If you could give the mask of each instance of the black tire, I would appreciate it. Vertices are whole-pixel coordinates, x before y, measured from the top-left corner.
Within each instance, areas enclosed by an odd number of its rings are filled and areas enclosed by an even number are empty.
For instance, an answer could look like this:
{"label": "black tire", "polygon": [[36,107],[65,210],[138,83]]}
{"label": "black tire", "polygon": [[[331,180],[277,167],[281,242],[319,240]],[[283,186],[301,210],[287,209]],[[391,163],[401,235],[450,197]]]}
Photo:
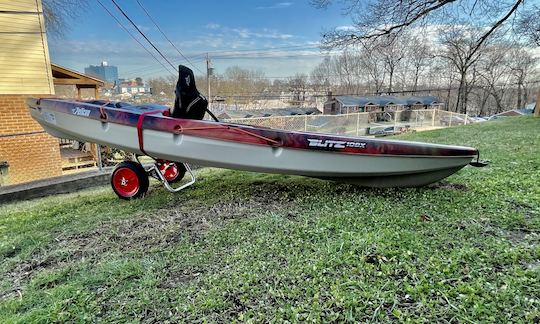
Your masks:
{"label": "black tire", "polygon": [[174,162],[174,164],[176,165],[178,172],[178,176],[172,181],[168,181],[171,183],[175,183],[181,181],[184,177],[187,171],[183,163]]}
{"label": "black tire", "polygon": [[[186,171],[187,171],[183,163],[168,161],[163,161],[172,164],[176,167],[178,173],[177,174],[174,178],[170,178],[166,180],[170,183],[175,183],[181,181],[185,175]],[[161,163],[163,162],[158,162],[158,167]]]}
{"label": "black tire", "polygon": [[112,189],[119,198],[127,200],[140,198],[147,192],[149,185],[149,180],[146,171],[142,165],[133,161],[125,161],[118,164],[111,175],[111,181],[110,181]]}

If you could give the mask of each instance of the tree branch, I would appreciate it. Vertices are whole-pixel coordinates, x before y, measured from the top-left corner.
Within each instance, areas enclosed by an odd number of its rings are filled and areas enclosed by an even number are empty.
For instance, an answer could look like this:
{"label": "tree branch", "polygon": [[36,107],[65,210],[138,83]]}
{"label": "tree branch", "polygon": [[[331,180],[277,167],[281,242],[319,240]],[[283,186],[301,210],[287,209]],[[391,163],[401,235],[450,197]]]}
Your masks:
{"label": "tree branch", "polygon": [[479,49],[485,42],[494,31],[501,26],[504,22],[510,18],[510,17],[518,8],[523,2],[523,0],[516,0],[516,2],[509,12],[492,26],[489,31],[484,34],[477,42],[477,44],[473,49],[469,55],[468,57],[469,59],[473,57]]}

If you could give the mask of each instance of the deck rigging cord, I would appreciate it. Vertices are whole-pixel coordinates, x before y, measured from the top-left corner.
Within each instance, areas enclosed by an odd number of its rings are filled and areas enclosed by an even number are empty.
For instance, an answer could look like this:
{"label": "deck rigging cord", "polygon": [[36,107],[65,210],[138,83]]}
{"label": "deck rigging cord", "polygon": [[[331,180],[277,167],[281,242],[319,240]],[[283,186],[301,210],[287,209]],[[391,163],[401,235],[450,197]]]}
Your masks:
{"label": "deck rigging cord", "polygon": [[204,72],[200,69],[187,57],[183,54],[180,50],[166,35],[160,27],[147,10],[142,4],[139,0],[136,0],[136,1],[140,8],[144,11],[147,16],[162,35],[169,43],[179,54],[182,57],[187,61],[190,65],[201,73],[204,74]]}
{"label": "deck rigging cord", "polygon": [[177,72],[178,72],[178,68],[169,61],[165,56],[154,44],[141,30],[120,6],[115,0],[111,0],[112,2],[122,14],[148,43],[153,47],[168,64]]}
{"label": "deck rigging cord", "polygon": [[162,66],[165,70],[173,75],[175,75],[175,73],[171,72],[168,67],[167,67],[143,44],[121,23],[107,8],[100,0],[96,0],[101,6],[118,24],[123,30],[127,33],[150,55]]}

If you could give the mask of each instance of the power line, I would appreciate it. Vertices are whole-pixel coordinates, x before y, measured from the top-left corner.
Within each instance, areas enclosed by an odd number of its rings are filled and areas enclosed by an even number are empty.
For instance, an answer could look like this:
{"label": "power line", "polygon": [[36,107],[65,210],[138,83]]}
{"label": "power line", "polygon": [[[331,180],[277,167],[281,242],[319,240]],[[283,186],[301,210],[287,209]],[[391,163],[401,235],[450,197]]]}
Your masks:
{"label": "power line", "polygon": [[[246,53],[246,54],[222,56],[213,56],[212,59],[217,60],[223,60],[246,59],[271,59],[292,58],[296,58],[317,57],[323,57],[327,55],[320,53],[291,54],[289,55],[265,55],[253,56],[252,53]],[[142,71],[147,72],[155,70],[149,67],[141,67],[124,73],[140,73],[137,71]],[[195,60],[194,62],[201,62],[205,61],[203,58],[199,60]],[[274,77],[277,78],[288,78],[286,77]],[[274,78],[273,76],[268,78]]]}
{"label": "power line", "polygon": [[[232,54],[227,54],[220,56],[213,56],[212,59],[240,59],[244,58],[249,59],[256,59],[260,58],[262,59],[267,58],[265,59],[278,58],[296,58],[312,56],[314,57],[325,56],[322,54],[313,53],[281,55],[251,56],[248,55],[253,55],[258,53],[246,53],[244,54],[240,54],[236,55]],[[138,71],[142,71],[151,70],[151,67],[143,67],[130,70],[125,73],[134,73]],[[207,59],[202,58],[200,59],[192,60],[193,63],[203,62]],[[179,61],[173,60],[172,62],[181,62]],[[204,72],[201,73],[205,74]]]}
{"label": "power line", "polygon": [[168,72],[174,75],[160,60],[149,50],[122,24],[104,5],[100,0],[96,0],[103,8],[118,24],[123,30],[127,33],[150,55]]}
{"label": "power line", "polygon": [[[246,48],[234,50],[221,50],[209,51],[207,52],[211,54],[220,53],[226,53],[247,52],[272,52],[278,50],[284,50],[282,51],[289,49],[291,50],[296,49],[311,49],[320,48],[320,46],[318,45],[311,45],[305,44],[303,45],[292,45],[272,47],[254,48]],[[197,54],[199,55],[194,55],[194,57],[198,56],[207,55],[205,54]]]}
{"label": "power line", "polygon": [[[225,53],[222,55],[227,55],[227,53],[235,54],[239,52],[256,52],[264,53],[278,51],[296,50],[307,49],[315,49],[320,47],[316,45],[288,45],[290,46],[270,47],[265,48],[243,49],[229,50],[225,50],[207,51],[211,54],[220,53]],[[196,57],[206,55],[204,54],[195,54],[191,57]]]}
{"label": "power line", "polygon": [[[138,74],[143,73],[148,74],[155,73],[156,69],[155,66],[151,65],[152,66],[148,66],[138,67],[134,69],[128,70],[122,73],[129,74]],[[197,63],[204,62],[205,60],[206,59],[201,59],[199,60],[192,60],[192,62]],[[172,60],[173,64],[177,63],[179,64],[183,61],[179,60]]]}
{"label": "power line", "polygon": [[140,29],[134,22],[118,4],[115,0],[111,0],[113,3],[122,14],[135,28],[146,40],[161,56],[168,64],[172,66],[174,70],[178,72],[178,70],[163,54],[150,40]]}
{"label": "power line", "polygon": [[141,8],[156,27],[163,36],[179,54],[190,64],[196,69],[200,72],[204,74],[205,73],[201,70],[190,61],[175,45],[166,35],[155,21],[150,14],[146,9],[141,3],[139,0],[135,0]]}

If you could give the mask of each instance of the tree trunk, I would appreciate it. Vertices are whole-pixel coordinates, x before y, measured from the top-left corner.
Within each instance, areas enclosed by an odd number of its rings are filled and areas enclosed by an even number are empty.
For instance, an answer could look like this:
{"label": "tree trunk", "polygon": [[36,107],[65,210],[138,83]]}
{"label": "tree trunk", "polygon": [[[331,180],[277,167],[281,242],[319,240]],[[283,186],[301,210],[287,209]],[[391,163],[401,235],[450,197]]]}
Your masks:
{"label": "tree trunk", "polygon": [[501,111],[503,110],[502,103],[502,96],[499,96],[496,89],[492,85],[492,95],[495,100],[497,108],[497,113],[503,112]]}
{"label": "tree trunk", "polygon": [[452,84],[451,79],[448,85],[448,88],[446,98],[445,107],[447,111],[450,111],[450,104],[451,90]]}
{"label": "tree trunk", "polygon": [[390,94],[392,91],[393,83],[392,85],[393,81],[394,70],[392,67],[389,72],[389,82],[388,93]]}
{"label": "tree trunk", "polygon": [[460,79],[460,84],[459,84],[457,100],[456,105],[456,112],[462,113],[466,113],[467,97],[468,91],[466,83],[466,78],[467,72],[466,70],[461,72]]}
{"label": "tree trunk", "polygon": [[521,109],[522,107],[522,92],[523,82],[521,76],[518,80],[517,98],[517,105],[516,109]]}
{"label": "tree trunk", "polygon": [[413,90],[415,93],[417,90],[417,88],[419,76],[419,66],[416,66],[415,73],[414,83]]}
{"label": "tree trunk", "polygon": [[485,112],[485,108],[487,101],[489,98],[489,94],[485,94],[489,92],[485,91],[484,90],[484,95],[482,96],[480,110],[478,113],[478,116],[483,116]]}

